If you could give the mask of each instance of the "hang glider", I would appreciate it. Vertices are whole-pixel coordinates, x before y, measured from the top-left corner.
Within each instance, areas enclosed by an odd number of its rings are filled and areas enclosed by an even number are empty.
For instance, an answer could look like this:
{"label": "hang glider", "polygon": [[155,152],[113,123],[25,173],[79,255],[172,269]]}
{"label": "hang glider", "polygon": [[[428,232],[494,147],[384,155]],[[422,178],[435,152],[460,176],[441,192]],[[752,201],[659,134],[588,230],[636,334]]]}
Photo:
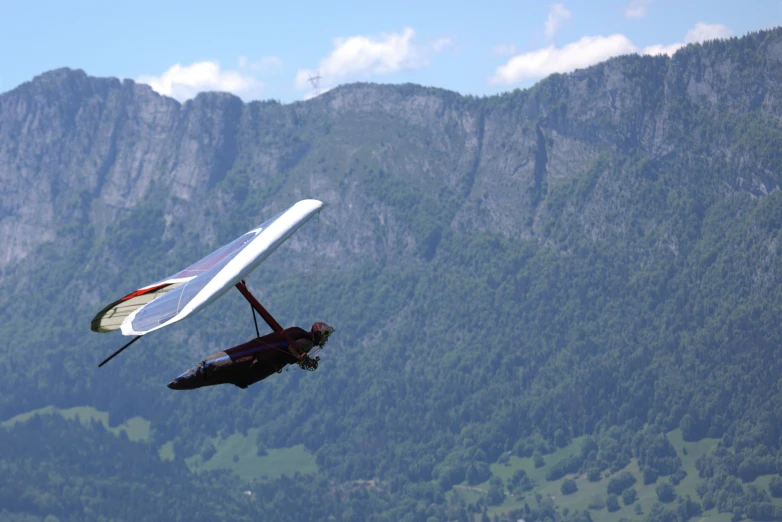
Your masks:
{"label": "hang glider", "polygon": [[[223,295],[233,286],[243,289],[239,285],[244,278],[322,208],[323,204],[317,200],[302,200],[288,209],[181,271],[150,285],[138,289],[104,307],[91,321],[91,331],[103,333],[120,329],[123,335],[136,337],[100,364],[100,367],[142,336],[195,314]],[[267,312],[259,305],[255,309],[266,319]],[[269,315],[272,321],[266,320],[274,330],[279,324]]]}

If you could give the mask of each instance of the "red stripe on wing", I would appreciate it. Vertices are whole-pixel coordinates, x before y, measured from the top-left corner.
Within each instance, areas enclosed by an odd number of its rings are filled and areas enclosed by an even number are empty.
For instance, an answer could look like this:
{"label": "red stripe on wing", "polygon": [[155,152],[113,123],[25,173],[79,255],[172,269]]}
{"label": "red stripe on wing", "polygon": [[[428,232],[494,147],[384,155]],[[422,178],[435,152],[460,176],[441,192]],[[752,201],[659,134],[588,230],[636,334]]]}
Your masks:
{"label": "red stripe on wing", "polygon": [[137,290],[121,298],[120,301],[124,301],[152,292],[156,291],[167,286],[171,285],[173,283],[165,283],[158,285],[144,289]]}

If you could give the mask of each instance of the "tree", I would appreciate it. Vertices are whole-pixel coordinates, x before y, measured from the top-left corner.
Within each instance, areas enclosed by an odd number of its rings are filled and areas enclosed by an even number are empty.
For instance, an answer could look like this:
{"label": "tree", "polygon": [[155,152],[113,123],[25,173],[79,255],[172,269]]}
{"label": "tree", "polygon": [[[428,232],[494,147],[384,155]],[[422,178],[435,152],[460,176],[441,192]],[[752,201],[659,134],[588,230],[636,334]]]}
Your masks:
{"label": "tree", "polygon": [[615,512],[621,509],[621,507],[619,503],[618,498],[616,494],[609,494],[606,498],[606,509],[610,512]]}
{"label": "tree", "polygon": [[689,442],[698,440],[702,436],[698,424],[688,412],[682,418],[679,425],[682,435],[684,441]]}
{"label": "tree", "polygon": [[501,478],[497,477],[492,477],[487,494],[487,501],[489,505],[494,506],[500,505],[504,502],[505,498],[505,491],[503,483]]}
{"label": "tree", "polygon": [[622,498],[624,505],[628,506],[634,503],[637,499],[637,492],[635,488],[630,488],[625,490],[622,494]]}
{"label": "tree", "polygon": [[466,475],[466,480],[471,486],[482,482],[486,480],[492,475],[488,463],[482,461],[478,461],[473,463],[468,467]]}
{"label": "tree", "polygon": [[655,503],[652,508],[646,519],[649,522],[681,522],[681,520],[676,512],[669,508],[659,503]]}
{"label": "tree", "polygon": [[677,508],[677,512],[681,521],[686,521],[698,516],[702,513],[702,508],[700,503],[694,500],[688,495],[683,499],[679,497]]}
{"label": "tree", "polygon": [[679,469],[672,475],[670,480],[673,485],[677,485],[687,476],[687,472],[682,469]]}
{"label": "tree", "polygon": [[656,487],[656,493],[659,501],[667,503],[672,502],[676,497],[674,486],[667,482],[660,482]]}
{"label": "tree", "polygon": [[576,492],[578,489],[576,482],[572,479],[569,478],[562,481],[561,488],[561,493],[564,495],[568,495]]}
{"label": "tree", "polygon": [[782,478],[778,475],[771,478],[769,485],[769,491],[772,497],[777,498],[782,498]]}
{"label": "tree", "polygon": [[626,489],[632,486],[636,483],[636,479],[634,475],[628,471],[626,471],[610,480],[607,486],[607,493],[612,494],[621,494]]}
{"label": "tree", "polygon": [[570,512],[562,517],[562,522],[593,522],[591,515],[588,510],[582,510],[580,511],[576,511]]}
{"label": "tree", "polygon": [[546,481],[554,481],[563,477],[567,474],[577,472],[580,468],[582,464],[582,459],[580,455],[571,455],[554,463],[549,469],[546,474]]}
{"label": "tree", "polygon": [[644,430],[636,443],[636,450],[638,454],[639,466],[645,471],[650,470],[654,471],[656,475],[668,475],[674,473],[681,465],[681,461],[675,449],[668,439],[663,434],[650,430]]}
{"label": "tree", "polygon": [[542,455],[537,449],[533,454],[533,459],[535,468],[540,468],[544,466],[545,462]]}
{"label": "tree", "polygon": [[441,469],[438,474],[438,483],[442,490],[447,491],[455,484],[459,483],[465,479],[465,472],[462,467],[450,466],[446,466]]}
{"label": "tree", "polygon": [[703,508],[705,510],[710,510],[715,507],[715,503],[714,498],[711,492],[707,492],[702,496]]}
{"label": "tree", "polygon": [[207,443],[203,448],[200,454],[201,462],[205,462],[211,459],[211,457],[215,455],[217,451],[213,444]]}
{"label": "tree", "polygon": [[518,469],[508,480],[508,489],[514,492],[519,491],[529,491],[534,488],[535,482],[531,479],[529,477],[524,469]]}

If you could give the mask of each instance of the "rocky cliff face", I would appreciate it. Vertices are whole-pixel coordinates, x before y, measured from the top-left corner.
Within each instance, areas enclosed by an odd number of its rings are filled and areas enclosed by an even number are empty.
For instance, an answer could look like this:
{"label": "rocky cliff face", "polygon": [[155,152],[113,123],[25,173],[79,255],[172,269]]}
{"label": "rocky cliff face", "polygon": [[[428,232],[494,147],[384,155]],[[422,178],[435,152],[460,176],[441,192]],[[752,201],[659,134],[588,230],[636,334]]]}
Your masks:
{"label": "rocky cliff face", "polygon": [[[595,237],[612,224],[606,213],[611,204],[623,205],[612,153],[628,150],[660,167],[668,161],[720,161],[713,178],[699,181],[728,192],[743,190],[760,196],[780,186],[779,168],[721,133],[703,151],[691,148],[691,114],[720,124],[756,114],[755,125],[777,126],[782,116],[782,38],[777,31],[748,36],[741,45],[754,61],[751,67],[726,51],[727,42],[688,46],[672,58],[625,56],[569,75],[555,75],[529,90],[480,99],[414,86],[346,85],[307,102],[284,105],[266,102],[245,104],[229,94],[207,93],[181,105],[129,80],[90,78],[80,71],[62,69],[46,73],[0,97],[0,269],[21,261],[40,244],[53,240],[59,224],[70,220],[101,229],[153,193],[166,195],[166,223],[183,221],[207,243],[217,239],[207,215],[259,191],[268,196],[248,210],[247,225],[301,197],[319,197],[332,207],[323,217],[333,240],[328,249],[331,258],[379,258],[391,251],[409,252],[443,230],[492,229],[509,236],[541,235],[539,224],[550,191],[597,168],[595,183],[613,202],[598,198],[586,212]],[[417,231],[393,200],[393,190],[418,192],[422,205],[431,205],[435,231]]]}

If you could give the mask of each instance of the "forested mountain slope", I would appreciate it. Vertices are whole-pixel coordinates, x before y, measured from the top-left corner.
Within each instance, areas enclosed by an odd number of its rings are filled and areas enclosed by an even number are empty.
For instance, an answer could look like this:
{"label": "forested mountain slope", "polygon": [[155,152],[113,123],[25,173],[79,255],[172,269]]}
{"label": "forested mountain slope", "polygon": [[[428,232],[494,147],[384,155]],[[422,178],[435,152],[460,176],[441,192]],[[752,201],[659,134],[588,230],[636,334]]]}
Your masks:
{"label": "forested mountain slope", "polygon": [[[205,93],[182,105],[134,82],[97,78],[69,69],[52,70],[0,97],[0,422],[46,406],[93,406],[118,424],[137,416],[150,421],[151,431],[142,442],[115,436],[95,425],[38,417],[0,429],[0,520],[37,520],[242,519],[287,520],[462,520],[524,509],[525,520],[584,519],[583,511],[564,511],[527,492],[519,478],[498,483],[489,464],[508,458],[538,458],[578,441],[579,449],[548,478],[622,470],[632,462],[648,482],[675,475],[683,464],[664,434],[678,428],[686,442],[721,438],[719,446],[699,460],[698,508],[760,518],[782,516],[767,492],[745,483],[782,472],[782,322],[782,232],[782,31],[778,29],[684,48],[671,57],[625,56],[567,75],[553,75],[530,89],[482,99],[415,85],[348,84],[302,103],[243,102],[229,94]],[[200,315],[147,337],[99,371],[95,364],[123,342],[120,336],[89,333],[89,320],[103,305],[188,264],[306,196],[324,200],[326,209],[256,271],[247,283],[282,323],[304,325],[323,319],[337,327],[320,369],[312,374],[291,370],[245,390],[223,387],[176,394],[164,384],[204,356],[253,336],[250,311],[237,292]],[[208,461],[213,442],[237,433],[254,437],[266,449],[305,445],[317,464],[316,474],[246,483],[227,471],[191,473],[193,457]],[[625,517],[683,521],[698,511],[681,502]],[[463,500],[454,488],[489,481],[509,498]],[[155,457],[163,446],[172,451],[173,461]]]}

